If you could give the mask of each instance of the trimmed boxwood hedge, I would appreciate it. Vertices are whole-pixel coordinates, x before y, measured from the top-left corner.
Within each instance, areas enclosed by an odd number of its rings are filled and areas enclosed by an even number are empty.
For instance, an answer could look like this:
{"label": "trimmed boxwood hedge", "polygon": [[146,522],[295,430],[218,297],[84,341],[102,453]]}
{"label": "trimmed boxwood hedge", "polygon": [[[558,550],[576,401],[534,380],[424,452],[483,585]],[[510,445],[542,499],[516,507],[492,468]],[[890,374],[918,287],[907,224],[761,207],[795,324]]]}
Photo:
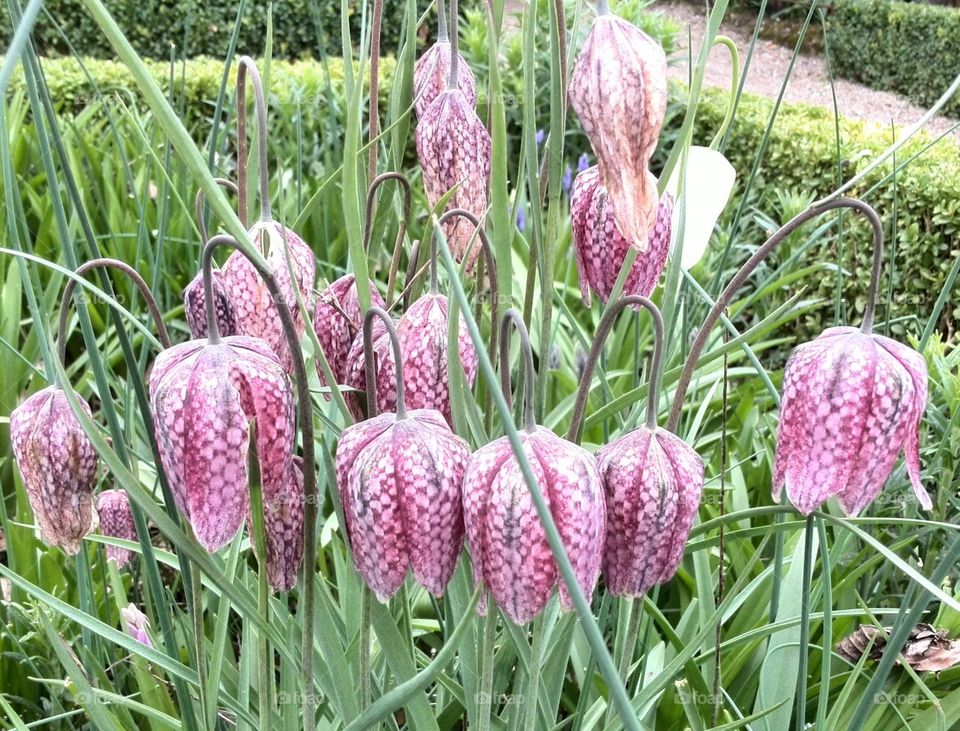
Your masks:
{"label": "trimmed boxwood hedge", "polygon": [[[896,178],[896,261],[891,312],[892,317],[928,316],[941,289],[953,260],[960,255],[960,148],[949,139],[921,153],[930,139],[921,134],[897,154],[900,162],[919,154]],[[755,185],[761,205],[774,203],[776,192],[795,191],[821,196],[837,187],[837,156],[834,117],[827,109],[799,104],[784,104],[779,111]],[[277,62],[272,68],[271,95],[276,141],[295,135],[283,127],[282,105],[299,98],[305,110],[327,99],[327,80],[320,62]],[[739,173],[741,186],[756,157],[773,107],[769,99],[744,93],[724,151]],[[845,278],[845,300],[851,307],[852,322],[863,308],[871,254],[867,226],[857,215],[846,216],[843,268],[852,274]],[[208,128],[207,119],[220,82],[223,63],[209,58],[189,61],[184,75],[186,107],[191,126],[201,144]],[[846,180],[891,142],[889,129],[862,121],[840,120],[843,175]],[[57,107],[64,111],[82,106],[94,91],[75,59],[46,60],[46,75]],[[864,195],[879,210],[890,230],[895,190],[890,179],[867,191],[892,171],[889,163],[876,170],[852,195]],[[696,139],[706,145],[720,125],[726,106],[726,93],[716,89],[705,93],[697,116]],[[136,88],[124,67],[116,62],[90,61],[86,65],[101,89],[120,88],[132,91]],[[943,332],[957,333],[960,316],[960,297],[950,299],[939,323]],[[807,282],[813,294],[832,302],[835,278],[827,277]],[[335,97],[341,94],[342,62],[330,58],[330,83]],[[683,88],[675,86],[668,125],[678,125],[680,115],[675,112],[685,103]],[[381,87],[385,104],[395,66],[392,58],[384,59]],[[799,267],[835,259],[836,252],[815,249]],[[809,317],[803,328],[814,333],[821,327],[820,316],[828,317],[832,308],[826,307]],[[149,65],[159,83],[167,86],[168,66],[160,62]],[[575,161],[580,149],[568,149],[568,159]],[[570,142],[578,146],[581,135],[571,135]],[[304,115],[305,129],[310,129],[311,115]],[[508,72],[503,80],[509,89],[513,83]]]}
{"label": "trimmed boxwood hedge", "polygon": [[[932,104],[940,97],[960,72],[960,9],[918,3],[896,2],[889,0],[833,0],[827,22],[827,36],[836,72],[841,76],[861,82],[874,88],[896,91],[924,105]],[[960,96],[956,96],[948,105],[947,112],[960,116]]]}
{"label": "trimmed boxwood hedge", "polygon": [[[182,50],[178,57],[225,56],[238,9],[237,0],[104,0],[105,5],[139,54],[148,58],[169,59],[172,45]],[[288,58],[317,55],[322,43],[327,53],[339,56],[341,52],[341,0],[274,0],[274,56]],[[79,0],[59,0],[47,5],[56,24],[41,15],[34,30],[35,41],[42,52],[49,55],[70,55],[70,45],[79,55],[100,58],[114,58],[113,51],[103,34]],[[267,3],[260,0],[247,0],[238,45],[239,52],[251,55],[261,55],[264,50],[267,22]],[[391,52],[397,49],[403,23],[405,2],[385,2],[382,35],[382,47]],[[358,40],[361,21],[359,0],[348,0],[352,37]],[[8,46],[11,33],[10,17],[6,12],[0,12],[0,35]]]}

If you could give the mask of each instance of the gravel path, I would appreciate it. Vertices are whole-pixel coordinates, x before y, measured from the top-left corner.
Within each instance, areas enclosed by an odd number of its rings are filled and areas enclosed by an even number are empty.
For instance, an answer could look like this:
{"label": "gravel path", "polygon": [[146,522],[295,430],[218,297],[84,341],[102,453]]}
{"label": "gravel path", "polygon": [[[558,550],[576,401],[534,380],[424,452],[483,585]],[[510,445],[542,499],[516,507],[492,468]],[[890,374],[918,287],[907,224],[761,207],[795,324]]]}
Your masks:
{"label": "gravel path", "polygon": [[[835,78],[834,85],[839,110],[842,116],[888,125],[892,122],[900,127],[909,127],[927,111],[895,93],[875,90],[851,81]],[[792,56],[792,49],[760,38],[756,45],[745,85],[745,90],[773,98],[777,97]],[[786,101],[803,102],[833,109],[833,100],[825,61],[821,57],[802,54],[796,60],[784,97]],[[694,60],[699,50],[706,26],[706,12],[698,5],[676,2],[657,2],[652,9],[663,13],[682,25],[678,51],[671,60],[670,75],[686,82],[688,76],[687,25],[690,27]],[[729,14],[721,28],[721,33],[731,38],[738,47],[743,64],[750,45],[754,20],[743,16],[739,20]],[[728,51],[721,46],[712,50],[704,82],[710,86],[729,87],[731,65]],[[951,128],[957,122],[944,117],[934,117],[925,128],[933,134],[939,134]],[[953,138],[960,141],[960,131],[953,131]]]}

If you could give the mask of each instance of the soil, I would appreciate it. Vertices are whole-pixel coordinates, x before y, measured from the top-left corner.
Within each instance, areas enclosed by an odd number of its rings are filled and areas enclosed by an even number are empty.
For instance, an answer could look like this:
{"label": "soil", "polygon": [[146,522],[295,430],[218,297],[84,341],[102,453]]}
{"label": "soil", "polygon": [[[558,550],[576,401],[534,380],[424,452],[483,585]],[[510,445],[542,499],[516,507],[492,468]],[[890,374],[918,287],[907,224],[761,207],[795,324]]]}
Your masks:
{"label": "soil", "polygon": [[[916,122],[927,110],[895,93],[875,90],[854,82],[836,78],[833,83],[838,111],[844,117],[906,127]],[[824,56],[801,53],[796,59],[784,97],[785,101],[806,103],[834,109],[833,94]],[[744,87],[746,91],[774,98],[778,95],[793,54],[793,49],[759,37],[755,47]],[[677,2],[657,2],[651,9],[663,13],[683,26],[678,39],[679,50],[671,57],[670,75],[686,82],[689,74],[687,29],[689,25],[694,60],[699,50],[706,26],[706,6]],[[741,66],[745,63],[755,22],[753,17],[728,13],[719,31],[733,40],[740,52]],[[713,49],[705,76],[705,85],[729,88],[731,63],[728,50],[721,46]],[[958,121],[939,116],[928,121],[926,129],[935,135],[949,131]],[[954,130],[952,137],[960,141],[960,131]]]}

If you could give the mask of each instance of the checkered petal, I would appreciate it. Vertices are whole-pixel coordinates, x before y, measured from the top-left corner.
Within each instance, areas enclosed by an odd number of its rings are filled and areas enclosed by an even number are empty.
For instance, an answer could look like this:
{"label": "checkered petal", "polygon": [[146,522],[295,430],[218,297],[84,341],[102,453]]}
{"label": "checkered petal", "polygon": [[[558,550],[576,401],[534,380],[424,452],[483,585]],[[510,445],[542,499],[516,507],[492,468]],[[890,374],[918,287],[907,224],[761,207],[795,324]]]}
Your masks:
{"label": "checkered petal", "polygon": [[[99,531],[102,535],[132,541],[137,541],[137,534],[129,500],[126,491],[119,489],[104,490],[97,495],[97,512],[99,516]],[[116,562],[119,567],[123,567],[132,559],[134,552],[130,550],[114,546],[106,546],[106,557]]]}
{"label": "checkered petal", "polygon": [[651,229],[656,219],[657,197],[655,181],[646,168],[654,151],[666,111],[667,91],[666,57],[660,45],[640,30],[623,19],[606,14],[597,17],[588,35],[574,68],[570,83],[570,102],[578,116],[598,160],[601,177],[610,197],[618,229],[631,246],[646,252]]}
{"label": "checkered petal", "polygon": [[[393,412],[396,407],[396,386],[392,345],[385,326],[378,317],[373,324],[371,343],[375,357],[377,381],[377,413]],[[359,331],[355,336],[346,360],[346,384],[361,393],[365,391],[366,381],[363,332]],[[362,401],[358,393],[349,392],[344,394],[345,402],[356,420],[364,419],[365,415],[362,405]]]}
{"label": "checkered petal", "polygon": [[[183,295],[186,321],[194,339],[206,338],[208,334],[205,307],[205,296],[202,272],[194,277],[184,290]],[[213,270],[211,274],[217,324],[220,336],[229,336],[237,334],[237,328],[231,303],[223,280],[222,273],[218,270]]]}
{"label": "checkered petal", "polygon": [[[32,395],[10,413],[9,426],[14,458],[19,468],[27,495],[44,540],[72,555],[80,551],[80,541],[97,526],[98,519],[94,504],[93,488],[96,480],[97,456],[95,449],[71,410],[64,393],[59,387],[50,386]],[[89,406],[81,399],[82,408],[90,416]]]}
{"label": "checkered petal", "polygon": [[[439,41],[421,55],[414,66],[413,90],[415,109],[418,118],[422,118],[436,97],[446,89],[449,76],[452,54],[450,41]],[[463,57],[459,56],[457,69],[458,87],[464,93],[467,103],[472,107],[476,107],[476,83],[473,73]]]}
{"label": "checkered petal", "polygon": [[[361,328],[363,315],[361,309],[354,275],[347,274],[335,281],[319,294],[314,312],[313,325],[320,345],[338,383],[344,383],[347,375],[347,357],[355,337]],[[372,305],[385,309],[385,303],[372,280],[369,285]],[[318,365],[318,373],[322,384],[328,385],[324,376]]]}
{"label": "checkered petal", "polygon": [[[491,137],[462,90],[446,89],[438,95],[420,119],[416,129],[416,146],[428,202],[432,209],[452,189],[456,188],[447,205],[448,209],[463,208],[481,220],[487,210],[491,155]],[[449,247],[458,260],[462,259],[474,234],[474,227],[466,218],[458,216],[444,223],[444,232]],[[471,249],[470,259],[471,263],[479,253],[479,246]]]}

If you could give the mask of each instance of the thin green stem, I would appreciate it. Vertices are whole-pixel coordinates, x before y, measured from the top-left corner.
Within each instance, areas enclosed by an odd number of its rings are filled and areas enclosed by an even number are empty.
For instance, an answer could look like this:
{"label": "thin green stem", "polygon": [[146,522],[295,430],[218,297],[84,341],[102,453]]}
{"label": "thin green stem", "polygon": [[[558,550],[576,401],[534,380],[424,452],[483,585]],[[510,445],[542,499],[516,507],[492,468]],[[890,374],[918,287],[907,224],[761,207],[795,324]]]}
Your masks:
{"label": "thin green stem", "polygon": [[[266,536],[264,505],[260,466],[257,449],[257,427],[255,421],[251,421],[249,427],[247,465],[250,494],[250,513],[253,530],[253,542],[258,560],[258,615],[266,624],[270,618]],[[268,727],[271,713],[271,702],[274,671],[274,665],[268,639],[265,633],[257,630],[257,639],[258,714],[261,729]]]}
{"label": "thin green stem", "polygon": [[458,48],[459,42],[459,21],[458,0],[450,0],[451,29],[450,36],[450,65],[449,74],[447,82],[447,89],[455,89],[459,88],[458,78],[459,68],[459,52]]}
{"label": "thin green stem", "polygon": [[[195,215],[197,227],[200,235],[200,240],[202,244],[208,240],[208,233],[206,225],[205,216],[206,196],[203,189],[198,188],[195,198]],[[239,195],[239,188],[237,184],[230,180],[225,178],[213,178],[216,183],[236,195]],[[244,220],[244,225],[248,225],[248,221]]]}
{"label": "thin green stem", "polygon": [[238,67],[236,92],[238,139],[238,156],[237,175],[240,201],[239,206],[241,220],[246,222],[248,215],[246,194],[247,188],[247,150],[246,127],[247,123],[245,101],[246,87],[245,80],[248,73],[253,87],[258,129],[258,163],[259,173],[261,221],[272,221],[269,193],[269,168],[267,162],[267,112],[261,77],[253,59],[247,56],[241,56]]}
{"label": "thin green stem", "polygon": [[528,677],[524,727],[526,731],[534,731],[537,727],[537,715],[541,669],[542,652],[546,621],[542,614],[534,622],[532,633],[532,642],[528,667]]}
{"label": "thin green stem", "polygon": [[361,595],[361,619],[358,640],[359,669],[360,679],[360,709],[361,713],[369,705],[371,696],[370,689],[370,661],[371,617],[371,593],[368,587],[364,584]]}
{"label": "thin green stem", "polygon": [[[622,598],[621,603],[628,605],[629,617],[618,669],[619,676],[624,686],[629,689],[629,676],[643,616],[642,607],[642,601],[630,598]],[[614,705],[607,706],[604,728],[609,728],[613,724]]]}
{"label": "thin green stem", "polygon": [[479,691],[479,710],[478,731],[490,731],[491,723],[495,643],[496,639],[498,611],[491,594],[487,595],[487,610],[482,629],[481,674],[481,683]]}
{"label": "thin green stem", "polygon": [[371,33],[369,107],[368,134],[368,179],[373,180],[376,175],[378,160],[379,112],[379,87],[381,31],[383,11],[383,0],[374,0],[372,26]]}
{"label": "thin green stem", "polygon": [[509,354],[510,350],[510,327],[511,323],[516,328],[521,344],[521,349],[524,366],[523,422],[525,431],[531,433],[537,428],[534,413],[534,392],[535,370],[529,336],[520,314],[512,308],[506,311],[501,320],[499,349],[500,363],[501,390],[508,407],[511,408],[511,386]]}
{"label": "thin green stem", "polygon": [[805,727],[805,718],[807,687],[808,661],[809,654],[808,650],[810,627],[810,599],[813,564],[813,546],[815,538],[815,515],[807,515],[804,538],[803,582],[801,596],[801,613],[799,647],[799,664],[797,680],[797,692],[795,704],[795,725],[796,731],[802,731]]}
{"label": "thin green stem", "polygon": [[394,322],[388,313],[379,307],[371,307],[366,313],[363,320],[364,356],[368,419],[372,418],[378,414],[377,401],[377,389],[376,356],[373,346],[373,325],[375,319],[380,319],[388,334],[393,354],[396,385],[396,407],[395,412],[398,420],[406,417],[405,398],[403,378],[403,358]]}
{"label": "thin green stem", "polygon": [[444,0],[436,0],[438,17],[438,25],[437,38],[438,42],[449,42],[445,9],[445,4]]}

